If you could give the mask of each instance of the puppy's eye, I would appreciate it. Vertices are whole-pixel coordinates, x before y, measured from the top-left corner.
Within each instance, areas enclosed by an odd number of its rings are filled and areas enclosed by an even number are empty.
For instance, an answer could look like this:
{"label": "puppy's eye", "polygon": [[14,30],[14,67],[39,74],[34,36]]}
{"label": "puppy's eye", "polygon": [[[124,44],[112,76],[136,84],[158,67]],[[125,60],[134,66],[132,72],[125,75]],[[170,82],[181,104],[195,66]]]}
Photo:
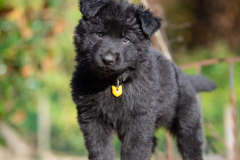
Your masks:
{"label": "puppy's eye", "polygon": [[125,43],[128,43],[129,41],[130,40],[126,37],[125,37],[121,40]]}
{"label": "puppy's eye", "polygon": [[105,33],[103,32],[99,32],[97,34],[99,37],[103,37]]}

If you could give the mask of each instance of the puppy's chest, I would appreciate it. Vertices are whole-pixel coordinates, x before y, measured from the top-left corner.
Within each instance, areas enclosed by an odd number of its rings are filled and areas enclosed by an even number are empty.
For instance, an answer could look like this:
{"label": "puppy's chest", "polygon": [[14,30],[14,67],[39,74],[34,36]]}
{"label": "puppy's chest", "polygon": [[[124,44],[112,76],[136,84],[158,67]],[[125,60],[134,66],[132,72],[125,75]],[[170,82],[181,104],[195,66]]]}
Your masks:
{"label": "puppy's chest", "polygon": [[100,110],[99,111],[99,115],[111,123],[115,124],[119,121],[129,120],[129,117],[133,117],[138,115],[147,114],[147,112],[151,112],[153,108],[152,102],[155,100],[148,95],[152,95],[151,91],[147,91],[147,90],[137,85],[134,86],[134,84],[128,85],[124,85],[123,83],[122,88],[123,86],[123,92],[121,96],[117,97],[115,97],[112,93],[112,92],[111,88],[107,88],[109,89],[105,91],[105,93],[99,100],[98,106]]}
{"label": "puppy's chest", "polygon": [[153,100],[150,95],[154,95],[154,88],[150,86],[145,86],[132,83],[134,84],[123,84],[122,87],[122,94],[118,97],[115,96],[112,92],[112,88],[111,86],[106,89],[103,93],[99,93],[101,98],[99,98],[101,107],[106,108],[110,107],[115,109],[119,109],[119,108],[123,109],[130,110],[134,109],[134,107],[139,107],[144,106],[148,104]]}
{"label": "puppy's chest", "polygon": [[96,114],[92,114],[98,117],[102,117],[103,120],[116,124],[119,120],[129,119],[129,116],[133,116],[145,114],[153,109],[156,101],[154,98],[156,97],[155,92],[153,86],[149,85],[143,85],[140,83],[132,83],[130,84],[122,84],[122,88],[123,92],[121,96],[117,97],[115,97],[112,93],[112,88],[111,86],[107,87],[104,91],[96,93],[94,96],[93,94],[91,99],[88,95],[83,100],[85,105],[86,104],[90,104],[91,102],[92,111]]}

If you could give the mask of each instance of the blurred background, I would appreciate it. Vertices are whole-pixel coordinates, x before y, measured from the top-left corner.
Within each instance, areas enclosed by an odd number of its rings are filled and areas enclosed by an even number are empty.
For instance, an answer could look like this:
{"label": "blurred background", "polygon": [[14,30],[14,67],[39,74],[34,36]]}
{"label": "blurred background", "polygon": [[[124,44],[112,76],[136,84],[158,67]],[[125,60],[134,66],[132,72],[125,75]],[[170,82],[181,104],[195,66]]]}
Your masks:
{"label": "blurred background", "polygon": [[[76,109],[71,97],[70,80],[75,64],[74,60],[73,31],[81,17],[78,6],[78,0],[27,0],[0,0],[0,160],[60,159],[69,160],[85,160],[87,156],[82,134],[77,123]],[[205,159],[228,160],[236,160],[239,155],[240,138],[239,134],[240,117],[240,60],[236,57],[240,57],[240,0],[140,0],[144,4],[149,6],[157,15],[162,17],[163,26],[160,33],[153,38],[153,45],[161,51],[170,53],[174,62],[183,68],[187,74],[201,74],[214,80],[218,84],[218,89],[211,93],[204,93],[198,96],[202,109],[204,134],[205,138],[204,151]],[[165,159],[171,160],[179,158],[174,138],[172,141],[166,134],[165,130],[159,130],[156,134],[158,141],[157,150],[153,157],[154,160]],[[121,143],[115,136],[114,141],[116,159],[119,159]],[[134,3],[141,3],[135,0]]]}

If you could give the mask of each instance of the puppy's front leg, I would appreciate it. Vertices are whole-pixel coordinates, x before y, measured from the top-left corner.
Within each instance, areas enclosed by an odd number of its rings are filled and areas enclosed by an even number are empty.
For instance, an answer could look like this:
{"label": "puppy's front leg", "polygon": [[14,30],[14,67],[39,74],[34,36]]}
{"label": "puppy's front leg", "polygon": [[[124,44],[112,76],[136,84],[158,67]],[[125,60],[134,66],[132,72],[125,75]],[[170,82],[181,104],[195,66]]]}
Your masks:
{"label": "puppy's front leg", "polygon": [[129,120],[127,124],[123,124],[119,133],[119,138],[120,138],[122,142],[121,153],[121,160],[150,160],[153,145],[154,129],[154,119],[152,116],[148,115],[144,115],[144,116],[133,117]]}
{"label": "puppy's front leg", "polygon": [[114,158],[113,152],[112,137],[113,132],[112,129],[105,125],[100,123],[96,120],[91,120],[86,122],[79,120],[80,125],[83,133],[84,134],[85,144],[89,153],[89,160],[113,160]]}

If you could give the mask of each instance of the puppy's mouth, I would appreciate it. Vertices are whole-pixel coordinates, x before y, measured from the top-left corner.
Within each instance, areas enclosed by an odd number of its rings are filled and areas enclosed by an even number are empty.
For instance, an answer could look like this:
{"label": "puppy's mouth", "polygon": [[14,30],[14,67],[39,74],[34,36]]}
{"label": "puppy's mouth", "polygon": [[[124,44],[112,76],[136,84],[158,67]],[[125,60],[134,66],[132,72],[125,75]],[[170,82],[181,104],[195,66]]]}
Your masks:
{"label": "puppy's mouth", "polygon": [[126,69],[128,68],[115,68],[107,66],[94,66],[92,69],[102,74],[107,75],[111,75],[120,74],[128,70]]}

